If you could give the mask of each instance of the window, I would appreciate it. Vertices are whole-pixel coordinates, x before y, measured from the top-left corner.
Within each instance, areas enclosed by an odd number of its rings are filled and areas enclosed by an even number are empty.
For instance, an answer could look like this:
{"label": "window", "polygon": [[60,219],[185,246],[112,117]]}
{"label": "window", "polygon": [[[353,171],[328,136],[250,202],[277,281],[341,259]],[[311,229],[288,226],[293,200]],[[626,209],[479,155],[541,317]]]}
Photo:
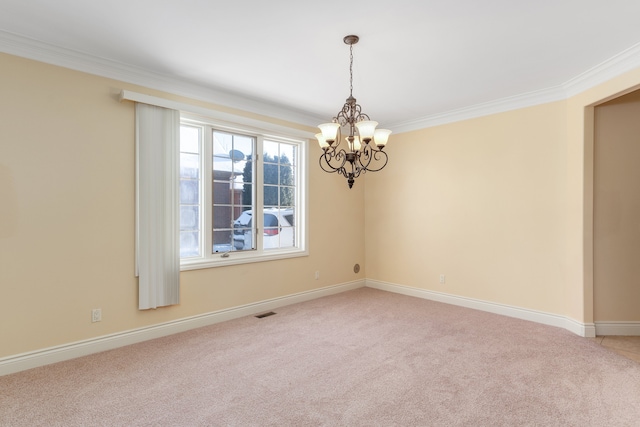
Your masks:
{"label": "window", "polygon": [[180,132],[180,256],[183,269],[200,268],[305,255],[305,189],[304,141],[282,136],[265,135],[252,129],[237,129],[183,117]]}
{"label": "window", "polygon": [[202,206],[200,193],[201,183],[201,138],[201,128],[193,126],[181,125],[180,132],[180,183],[179,187],[180,197],[180,258],[201,256],[201,241],[202,229],[200,221],[200,215]]}

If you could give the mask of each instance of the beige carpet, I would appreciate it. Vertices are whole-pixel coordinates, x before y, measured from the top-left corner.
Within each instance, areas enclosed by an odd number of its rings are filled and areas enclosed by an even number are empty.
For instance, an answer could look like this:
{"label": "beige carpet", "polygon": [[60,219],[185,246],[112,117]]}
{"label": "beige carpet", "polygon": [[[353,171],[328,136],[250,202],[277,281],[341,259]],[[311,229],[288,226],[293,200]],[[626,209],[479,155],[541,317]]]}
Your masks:
{"label": "beige carpet", "polygon": [[260,319],[248,317],[188,332],[0,378],[0,426],[452,426],[640,426],[640,364],[604,349],[593,341],[578,337],[561,329],[444,304],[365,288],[278,309],[276,315]]}

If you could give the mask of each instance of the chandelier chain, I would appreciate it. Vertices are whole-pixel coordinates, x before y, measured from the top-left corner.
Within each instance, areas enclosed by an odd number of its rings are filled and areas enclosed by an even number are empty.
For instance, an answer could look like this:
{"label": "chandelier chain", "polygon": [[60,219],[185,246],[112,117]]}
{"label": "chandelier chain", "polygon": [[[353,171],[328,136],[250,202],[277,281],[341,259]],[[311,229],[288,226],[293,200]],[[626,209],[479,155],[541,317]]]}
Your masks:
{"label": "chandelier chain", "polygon": [[352,96],[353,86],[353,69],[352,71],[353,65],[353,44],[351,44],[350,47],[350,96]]}

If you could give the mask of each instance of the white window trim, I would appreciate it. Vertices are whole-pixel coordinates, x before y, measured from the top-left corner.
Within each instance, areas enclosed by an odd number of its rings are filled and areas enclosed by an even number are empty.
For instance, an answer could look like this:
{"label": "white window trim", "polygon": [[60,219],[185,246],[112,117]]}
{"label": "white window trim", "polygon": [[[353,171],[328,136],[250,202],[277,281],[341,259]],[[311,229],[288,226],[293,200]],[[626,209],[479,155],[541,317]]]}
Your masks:
{"label": "white window trim", "polygon": [[[211,240],[208,231],[212,229],[212,218],[204,213],[201,218],[201,228],[203,235],[201,243],[201,250],[202,256],[181,259],[181,271],[241,264],[277,260],[296,257],[308,256],[308,218],[307,205],[308,183],[308,157],[307,152],[309,141],[276,134],[248,126],[241,126],[183,112],[181,116],[181,123],[197,126],[211,126],[217,130],[226,131],[253,136],[260,139],[284,142],[293,142],[299,144],[298,173],[302,175],[301,184],[296,187],[298,204],[298,214],[302,220],[298,225],[297,242],[297,247],[291,248],[248,251],[232,251],[225,254],[210,254]],[[201,193],[201,206],[211,206],[212,202],[208,178],[204,177],[202,183],[206,182]],[[205,171],[206,157],[210,154],[202,146],[201,170]],[[203,141],[205,145],[211,144],[209,132],[203,132]],[[257,163],[256,176],[262,176],[262,161]],[[258,215],[256,219],[258,229],[263,229],[262,216]],[[256,246],[261,247],[261,236],[258,232]],[[258,204],[262,205],[262,193],[258,190]]]}
{"label": "white window trim", "polygon": [[201,118],[213,120],[221,125],[225,124],[231,128],[238,130],[249,128],[271,135],[287,135],[289,139],[294,138],[304,140],[308,143],[309,139],[315,141],[314,133],[300,129],[261,120],[245,116],[238,115],[182,102],[149,95],[126,90],[121,90],[120,97],[120,101],[133,101],[172,109]]}
{"label": "white window trim", "polygon": [[300,165],[303,181],[299,189],[299,215],[302,220],[301,224],[299,248],[272,250],[259,254],[252,252],[245,251],[232,252],[229,257],[224,258],[216,255],[207,258],[187,259],[181,260],[180,270],[182,271],[249,263],[270,261],[309,255],[308,242],[309,221],[308,216],[308,196],[309,174],[308,159],[309,141],[315,138],[313,133],[299,129],[208,108],[193,105],[186,103],[126,90],[122,90],[120,94],[120,101],[134,101],[177,110],[186,118],[211,124],[220,129],[224,129],[236,132],[249,132],[277,140],[300,142]]}

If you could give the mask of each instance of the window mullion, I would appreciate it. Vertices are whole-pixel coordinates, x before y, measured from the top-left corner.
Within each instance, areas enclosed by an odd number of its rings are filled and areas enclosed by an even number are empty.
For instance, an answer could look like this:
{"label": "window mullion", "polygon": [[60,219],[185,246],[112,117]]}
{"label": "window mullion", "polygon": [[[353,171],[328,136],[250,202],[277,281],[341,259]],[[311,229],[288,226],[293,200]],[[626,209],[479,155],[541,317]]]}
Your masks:
{"label": "window mullion", "polygon": [[254,182],[256,191],[256,211],[257,215],[253,215],[256,222],[257,231],[256,232],[256,248],[258,252],[262,252],[264,247],[263,243],[264,229],[264,215],[260,214],[264,211],[263,201],[264,197],[263,180],[263,137],[259,135],[256,139],[255,164],[256,165]]}
{"label": "window mullion", "polygon": [[213,180],[212,149],[213,142],[212,133],[212,128],[206,125],[203,131],[203,153],[202,168],[203,172],[201,196],[202,200],[201,206],[202,211],[201,215],[202,221],[203,239],[203,253],[205,258],[212,258],[213,238],[213,231],[212,208],[213,204],[212,193]]}

